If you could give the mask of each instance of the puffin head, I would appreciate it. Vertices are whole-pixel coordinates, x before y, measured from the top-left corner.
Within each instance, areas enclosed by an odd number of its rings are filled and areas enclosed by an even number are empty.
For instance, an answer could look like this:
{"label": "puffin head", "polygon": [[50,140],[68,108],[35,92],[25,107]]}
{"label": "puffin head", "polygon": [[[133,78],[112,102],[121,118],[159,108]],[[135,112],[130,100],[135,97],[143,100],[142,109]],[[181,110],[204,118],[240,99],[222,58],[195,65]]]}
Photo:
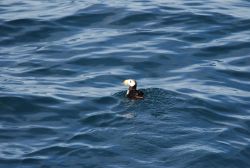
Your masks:
{"label": "puffin head", "polygon": [[124,85],[129,86],[129,89],[136,89],[136,85],[137,85],[136,81],[133,79],[126,79],[128,80],[124,80],[123,83]]}

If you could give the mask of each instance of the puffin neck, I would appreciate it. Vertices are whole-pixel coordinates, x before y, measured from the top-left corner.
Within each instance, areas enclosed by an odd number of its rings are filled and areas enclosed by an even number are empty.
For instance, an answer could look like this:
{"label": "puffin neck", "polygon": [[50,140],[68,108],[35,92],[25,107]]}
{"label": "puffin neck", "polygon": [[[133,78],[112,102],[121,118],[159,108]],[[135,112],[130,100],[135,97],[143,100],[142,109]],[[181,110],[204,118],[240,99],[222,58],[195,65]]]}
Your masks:
{"label": "puffin neck", "polygon": [[136,90],[137,85],[134,85],[132,88],[130,85],[129,90]]}

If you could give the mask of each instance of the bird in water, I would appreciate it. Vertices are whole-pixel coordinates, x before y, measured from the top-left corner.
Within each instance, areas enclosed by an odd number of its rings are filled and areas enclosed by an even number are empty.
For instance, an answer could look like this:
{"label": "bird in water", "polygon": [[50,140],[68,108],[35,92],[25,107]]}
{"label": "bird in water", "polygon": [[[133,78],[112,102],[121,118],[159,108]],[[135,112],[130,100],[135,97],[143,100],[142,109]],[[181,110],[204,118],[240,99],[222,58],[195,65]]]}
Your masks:
{"label": "bird in water", "polygon": [[124,85],[129,86],[128,91],[127,89],[126,97],[130,98],[131,99],[143,99],[144,97],[144,93],[141,91],[136,89],[137,85],[137,82],[135,80],[131,79],[126,79],[128,80],[124,80],[123,83]]}

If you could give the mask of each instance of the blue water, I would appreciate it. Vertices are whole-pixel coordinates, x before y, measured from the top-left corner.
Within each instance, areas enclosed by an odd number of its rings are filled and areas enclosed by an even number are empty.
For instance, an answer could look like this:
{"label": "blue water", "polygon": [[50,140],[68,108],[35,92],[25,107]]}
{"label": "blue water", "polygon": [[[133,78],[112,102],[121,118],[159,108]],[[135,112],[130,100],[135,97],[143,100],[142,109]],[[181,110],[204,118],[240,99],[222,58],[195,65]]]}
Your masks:
{"label": "blue water", "polygon": [[[14,0],[0,1],[0,168],[60,168],[64,167],[81,168],[166,168],[250,168],[250,162],[250,11],[250,1],[240,0],[217,1],[213,0],[205,1],[197,0],[183,1],[90,1],[74,0],[70,1]],[[129,77],[137,80],[139,88],[144,91],[145,99],[136,101],[126,99],[125,94],[127,89],[121,82]]]}

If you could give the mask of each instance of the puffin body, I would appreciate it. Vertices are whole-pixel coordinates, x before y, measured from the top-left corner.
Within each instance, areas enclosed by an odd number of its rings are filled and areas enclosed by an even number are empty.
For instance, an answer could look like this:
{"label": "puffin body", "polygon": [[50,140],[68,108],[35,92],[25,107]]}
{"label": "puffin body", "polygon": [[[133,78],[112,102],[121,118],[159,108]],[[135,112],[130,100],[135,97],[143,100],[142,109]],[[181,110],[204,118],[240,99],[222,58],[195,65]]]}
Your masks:
{"label": "puffin body", "polygon": [[126,96],[127,97],[131,99],[143,99],[144,97],[144,93],[141,91],[136,89],[137,85],[137,82],[135,80],[131,79],[126,79],[128,80],[124,80],[123,84],[124,82],[124,85],[130,86],[129,87],[127,91]]}

